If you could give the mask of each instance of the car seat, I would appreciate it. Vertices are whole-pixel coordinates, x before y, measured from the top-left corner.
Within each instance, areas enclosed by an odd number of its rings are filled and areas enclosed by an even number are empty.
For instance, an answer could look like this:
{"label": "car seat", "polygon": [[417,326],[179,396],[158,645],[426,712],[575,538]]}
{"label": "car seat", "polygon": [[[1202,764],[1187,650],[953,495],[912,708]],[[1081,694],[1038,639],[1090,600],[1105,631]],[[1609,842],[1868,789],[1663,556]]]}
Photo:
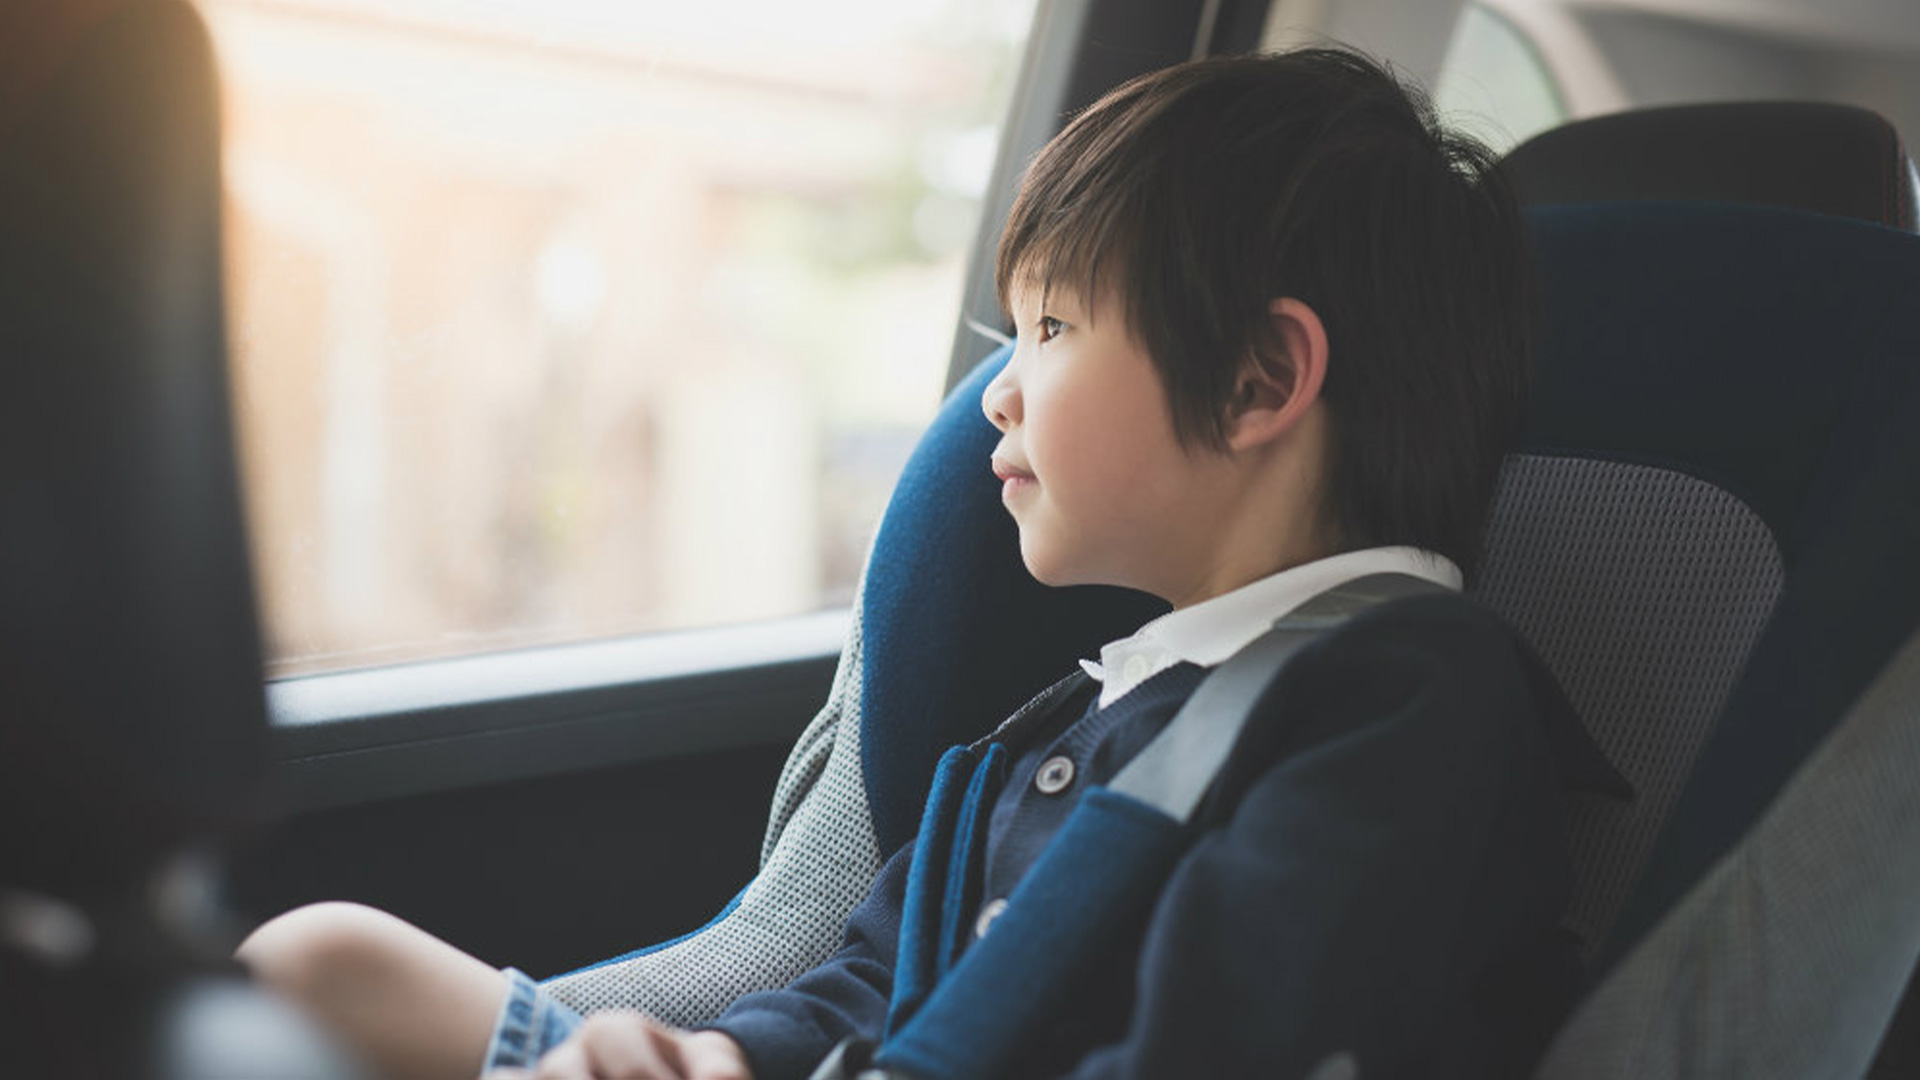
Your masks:
{"label": "car seat", "polygon": [[[1673,298],[1641,314],[1644,282],[1659,272],[1618,254],[1603,264],[1594,248],[1559,249],[1558,235],[1577,211],[1535,210],[1533,219],[1550,296],[1529,453],[1514,461],[1492,518],[1486,562],[1475,592],[1508,617],[1547,655],[1595,734],[1640,792],[1633,804],[1582,806],[1573,827],[1583,883],[1569,920],[1595,954],[1602,948],[1650,845],[1665,821],[1781,587],[1780,551],[1730,479],[1765,465],[1740,417],[1712,400],[1714,355],[1737,338],[1716,319],[1758,316],[1766,307],[1719,310]],[[1610,205],[1619,210],[1668,197],[1807,209],[1912,229],[1912,166],[1891,126],[1870,111],[1845,106],[1788,102],[1676,106],[1602,116],[1543,133],[1516,148],[1501,167],[1533,206]],[[1608,361],[1587,346],[1601,331],[1605,315],[1580,301],[1586,294],[1630,305],[1632,355]],[[1690,296],[1707,282],[1717,290],[1740,268],[1703,252],[1687,285]],[[1550,471],[1559,492],[1528,495],[1532,508],[1517,514],[1505,502]],[[1826,165],[1810,170],[1806,154],[1777,152],[1783,135],[1820,150]],[[1610,380],[1639,372],[1642,355],[1658,357],[1661,370],[1638,383]],[[1566,541],[1589,549],[1574,563],[1542,553]],[[1763,384],[1754,372],[1728,398],[1743,405]],[[1667,470],[1660,475],[1592,463],[1596,458]],[[1797,450],[1777,436],[1765,453],[1784,461]],[[1670,329],[1690,344],[1682,347],[1667,337],[1641,341]],[[1814,321],[1846,312],[1804,311]],[[1784,295],[1756,284],[1756,295]]]}
{"label": "car seat", "polygon": [[[1802,697],[1774,702],[1777,714],[1761,719],[1756,703],[1772,691],[1749,688],[1729,702],[1724,731],[1716,736],[1623,920],[1600,955],[1603,968],[1612,966],[1661,918],[1660,929],[1621,968],[1561,1040],[1548,1072],[1571,1075],[1797,1075],[1796,1066],[1826,1053],[1841,1075],[1854,1075],[1892,1007],[1881,966],[1890,955],[1903,972],[1912,968],[1913,952],[1895,925],[1879,940],[1856,931],[1872,924],[1873,904],[1915,907],[1894,888],[1854,893],[1855,945],[1874,940],[1874,956],[1833,952],[1773,953],[1763,931],[1832,943],[1820,926],[1775,915],[1768,925],[1727,897],[1728,881],[1758,881],[1756,867],[1778,868],[1784,861],[1771,852],[1790,847],[1809,827],[1788,811],[1773,809],[1747,842],[1732,846],[1777,787],[1874,674],[1872,663],[1913,619],[1912,593],[1896,587],[1868,602],[1856,591],[1848,593],[1833,565],[1880,551],[1878,531],[1896,537],[1912,527],[1896,496],[1915,487],[1912,461],[1894,454],[1848,479],[1842,434],[1855,423],[1883,432],[1913,422],[1914,399],[1895,396],[1872,421],[1855,402],[1837,428],[1808,425],[1774,436],[1748,433],[1746,441],[1813,439],[1806,452],[1830,455],[1819,470],[1803,465],[1812,482],[1800,535],[1828,534],[1797,567],[1789,547],[1785,578],[1810,582],[1804,591],[1790,586],[1749,667],[1774,667],[1783,641],[1805,632],[1809,618],[1832,629],[1829,649],[1861,649],[1836,666],[1813,657],[1806,668],[1785,667],[1768,676],[1749,670],[1742,681],[1766,687],[1792,683]],[[1913,167],[1890,124],[1862,109],[1801,103],[1763,103],[1654,109],[1579,122],[1535,138],[1514,151],[1505,166],[1529,201],[1543,204],[1676,198],[1771,204],[1861,219],[1910,231],[1913,227]],[[1865,290],[1851,297],[1829,288],[1794,296],[1795,311],[1767,305],[1761,298],[1787,296],[1773,283],[1756,283],[1756,269],[1814,257],[1784,238],[1772,261],[1753,264],[1697,235],[1660,238],[1636,231],[1637,253],[1594,266],[1595,251],[1579,246],[1559,252],[1543,237],[1542,254],[1565,269],[1548,325],[1561,341],[1548,346],[1547,383],[1602,361],[1608,348],[1662,354],[1675,373],[1689,372],[1697,347],[1667,348],[1674,333],[1713,350],[1726,347],[1699,336],[1718,322],[1748,320],[1756,325],[1829,317],[1839,327],[1824,350],[1843,366],[1895,362],[1862,357],[1859,349],[1900,347],[1845,327],[1855,318],[1899,320],[1900,285],[1866,281],[1881,267],[1863,272],[1851,252],[1831,252],[1838,263],[1815,260],[1814,278],[1844,264],[1847,278]],[[1595,332],[1614,323],[1615,309],[1592,305],[1621,305],[1620,282],[1648,291],[1677,284],[1654,266],[1677,257],[1690,266],[1689,297],[1709,282],[1714,294],[1747,290],[1745,306],[1690,312],[1687,304],[1654,305],[1643,292],[1616,309],[1635,330],[1627,338]],[[1670,800],[1670,784],[1689,775],[1685,764],[1696,752],[1685,732],[1703,716],[1700,701],[1676,711],[1668,747],[1649,742],[1623,760],[1630,772],[1650,758],[1670,771],[1649,793]],[[1824,875],[1768,879],[1771,895],[1783,898],[1817,880],[1847,880],[1848,863],[1881,835],[1871,830],[1850,834],[1830,829]],[[1914,1076],[1915,1008],[1910,1003],[1900,1012],[1873,1076]],[[1724,407],[1688,394],[1708,438],[1728,439]],[[1697,947],[1713,930],[1728,950],[1742,918],[1751,936],[1744,951],[1729,951],[1708,962]],[[1724,552],[1701,551],[1711,574],[1723,574],[1747,553],[1723,538]],[[1722,368],[1730,401],[1745,404],[1754,379]],[[1795,1041],[1799,1054],[1765,1052],[1783,1032],[1803,1030],[1819,1033]],[[1639,874],[1622,863],[1599,894],[1620,894]],[[1840,751],[1825,750],[1804,771],[1831,776]],[[1886,500],[1841,494],[1862,483],[1895,497]],[[1858,244],[1899,246],[1899,241],[1865,239],[1877,230],[1856,230]],[[1813,1002],[1845,1003],[1843,1024]],[[1588,398],[1605,407],[1609,399],[1581,391],[1566,394],[1570,403]],[[1646,806],[1627,811],[1596,807],[1587,814],[1643,815]],[[1832,925],[1848,925],[1845,906],[1834,907]],[[1653,678],[1635,694],[1659,693],[1660,680]],[[1615,398],[1610,406],[1630,416],[1632,403]],[[1731,1037],[1734,1031],[1770,1034],[1775,1039]],[[1683,933],[1696,947],[1691,953],[1675,944]],[[1669,654],[1643,637],[1655,659]],[[1630,1064],[1619,1055],[1629,1046],[1639,1055]],[[1890,297],[1877,313],[1869,296]],[[1728,1047],[1745,1046],[1754,1053],[1742,1058]],[[1759,964],[1759,970],[1739,966],[1740,956]],[[1707,1030],[1718,1030],[1721,1040],[1699,1038]],[[1648,384],[1642,389],[1671,394],[1665,386]],[[1756,351],[1753,361],[1782,355]],[[1684,891],[1687,899],[1661,920]],[[1758,370],[1777,371],[1778,358]],[[1584,357],[1568,369],[1567,356]],[[1889,670],[1880,681],[1899,682]]]}
{"label": "car seat", "polygon": [[[1548,359],[1536,409],[1536,444],[1543,434],[1583,456],[1654,469],[1701,484],[1702,494],[1660,504],[1661,527],[1672,533],[1672,586],[1713,589],[1703,610],[1660,613],[1688,625],[1655,627],[1616,657],[1609,678],[1622,701],[1673,695],[1672,705],[1648,709],[1649,724],[1626,738],[1596,726],[1631,779],[1648,761],[1699,763],[1676,770],[1686,783],[1642,870],[1623,872],[1633,881],[1617,925],[1601,925],[1598,951],[1604,969],[1632,950],[1629,964],[1661,946],[1647,934],[1732,851],[1790,778],[1863,696],[1920,623],[1920,569],[1910,557],[1920,539],[1920,323],[1911,317],[1910,297],[1920,288],[1920,241],[1901,232],[1821,216],[1743,206],[1633,205],[1556,208],[1532,212],[1548,293]],[[1732,657],[1736,676],[1719,703],[1670,690],[1667,663],[1680,637],[1703,633],[1706,613],[1752,607],[1762,597],[1764,619],[1750,649]],[[1735,1008],[1744,998],[1715,992],[1726,971],[1676,973],[1696,983],[1684,993],[1698,1007]],[[1815,876],[1859,885],[1861,898],[1891,899],[1871,884],[1874,866],[1827,864]],[[1751,956],[1781,987],[1795,986],[1797,957]],[[1562,583],[1543,584],[1587,620],[1591,601],[1603,600]],[[1813,879],[1773,878],[1764,884],[1786,897]],[[1681,728],[1705,718],[1697,752]],[[1901,898],[1909,919],[1920,920],[1920,896]],[[1579,706],[1581,678],[1562,673]],[[1625,564],[1600,568],[1601,577],[1631,573]],[[1893,986],[1880,1021],[1892,1012],[1899,986]],[[1798,995],[1774,990],[1777,1005]]]}
{"label": "car seat", "polygon": [[[1735,413],[1715,406],[1723,386],[1742,386],[1741,359],[1779,345],[1750,315],[1788,302],[1779,288],[1754,291],[1736,311],[1688,301],[1715,278],[1720,264],[1696,265],[1664,295],[1675,336],[1619,358],[1585,347],[1606,309],[1567,300],[1581,267],[1605,254],[1592,248],[1591,208],[1535,211],[1553,303],[1530,443],[1504,477],[1475,594],[1515,621],[1540,649],[1641,796],[1626,806],[1596,800],[1577,807],[1573,838],[1581,885],[1569,923],[1601,957],[1663,824],[1730,701],[1775,700],[1775,689],[1751,689],[1753,649],[1770,658],[1805,631],[1783,630],[1774,610],[1829,586],[1810,565],[1796,522],[1849,486],[1882,482],[1864,474],[1837,486],[1812,483],[1840,442],[1860,435],[1843,385],[1799,396],[1768,382],[1760,408]],[[874,679],[882,661],[863,653],[861,629],[904,622],[892,601],[964,621],[954,641],[996,620],[1027,626],[1021,608],[989,605],[1078,601],[1077,596],[1028,593],[992,483],[978,466],[997,437],[975,407],[979,389],[1005,359],[1002,349],[957,388],[909,466],[875,544],[833,700],[808,731],[783,777],[759,877],[746,891],[787,919],[819,920],[808,955],[823,958],[837,940],[837,914],[856,899],[866,879],[833,869],[834,902],[816,902],[824,890],[774,882],[805,880],[822,852],[855,848],[864,867],[901,839],[938,744],[967,738],[1102,641],[1122,635],[1159,610],[1143,598],[1058,636],[1038,635],[1016,652],[1032,668],[1024,686],[944,710],[944,696],[889,695],[886,686],[938,686],[925,658],[889,658],[918,672],[903,684]],[[671,1000],[690,977],[676,950],[689,959],[729,955],[698,935],[553,982],[562,999],[588,1009]],[[1824,715],[1829,722],[1898,641],[1851,653]],[[1642,268],[1615,255],[1592,272],[1604,280],[1591,296],[1615,298],[1643,288]],[[1687,212],[1667,206],[1617,210],[1635,235],[1671,224],[1686,233]],[[736,907],[707,930],[739,935],[741,952],[780,935],[735,924]],[[1828,285],[1826,316],[1846,323],[1848,292]],[[723,991],[695,1009],[664,1014],[693,1023],[725,1005]],[[1632,341],[1666,323],[1633,319],[1614,328]],[[1767,659],[1774,680],[1794,681],[1797,664]],[[917,756],[870,752],[912,738]],[[1766,804],[1765,777],[1755,776],[1750,811]],[[1895,610],[1904,601],[1897,586],[1875,597]],[[875,580],[911,580],[912,590],[873,587]],[[909,782],[899,782],[886,770],[910,760]],[[1815,528],[1817,550],[1842,542]],[[935,647],[936,666],[961,645]],[[974,663],[944,677],[973,678]],[[1867,183],[1886,174],[1877,157]],[[671,966],[678,984],[654,975]],[[788,954],[796,972],[807,956]]]}

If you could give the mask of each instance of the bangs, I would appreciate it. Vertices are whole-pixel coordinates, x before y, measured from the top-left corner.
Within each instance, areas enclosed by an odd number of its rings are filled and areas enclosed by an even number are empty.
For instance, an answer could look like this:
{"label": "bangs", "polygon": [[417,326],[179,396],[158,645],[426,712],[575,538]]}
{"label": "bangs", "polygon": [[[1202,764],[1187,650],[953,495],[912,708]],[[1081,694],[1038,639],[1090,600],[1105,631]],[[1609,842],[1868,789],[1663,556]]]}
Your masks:
{"label": "bangs", "polygon": [[997,252],[995,289],[1003,318],[1012,321],[1011,300],[1016,287],[1039,288],[1044,302],[1058,290],[1067,290],[1076,296],[1091,316],[1101,300],[1112,296],[1126,306],[1124,267],[1133,264],[1137,237],[1121,224],[1132,216],[1119,200],[1081,198],[1063,208],[1048,210],[1035,187],[1030,186],[1015,205]]}
{"label": "bangs", "polygon": [[[1077,116],[1032,162],[1012,207],[996,253],[995,286],[1003,317],[1010,315],[1011,292],[1016,284],[1038,286],[1045,297],[1058,287],[1073,290],[1090,310],[1101,298],[1111,294],[1129,308],[1137,298],[1127,295],[1124,267],[1141,265],[1143,189],[1154,170],[1139,158],[1137,130],[1149,117],[1132,108],[1143,87],[1129,84]],[[1132,153],[1117,152],[1129,142],[1137,145]]]}
{"label": "bangs", "polygon": [[1002,315],[1010,324],[1015,321],[1011,302],[1015,293],[1022,289],[1038,289],[1042,311],[1053,311],[1057,297],[1064,293],[1074,299],[1089,322],[1098,322],[1102,300],[1114,302],[1116,311],[1126,309],[1125,297],[1118,291],[1125,280],[1120,268],[1125,262],[1103,246],[1082,241],[1075,243],[1063,237],[1050,237],[1048,242],[1037,243],[1015,259],[999,290]]}

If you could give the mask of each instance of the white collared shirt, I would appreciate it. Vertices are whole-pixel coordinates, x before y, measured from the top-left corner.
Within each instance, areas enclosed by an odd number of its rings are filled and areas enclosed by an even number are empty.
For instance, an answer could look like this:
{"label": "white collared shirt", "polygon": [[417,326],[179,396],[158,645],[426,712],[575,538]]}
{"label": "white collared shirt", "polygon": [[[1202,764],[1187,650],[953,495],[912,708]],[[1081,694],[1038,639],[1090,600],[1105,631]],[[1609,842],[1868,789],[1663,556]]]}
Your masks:
{"label": "white collared shirt", "polygon": [[1085,672],[1103,684],[1098,706],[1104,708],[1156,674],[1184,660],[1207,668],[1221,663],[1268,630],[1274,622],[1319,593],[1364,576],[1393,572],[1410,574],[1457,591],[1462,587],[1462,573],[1452,561],[1434,552],[1407,546],[1390,546],[1349,551],[1283,570],[1202,602],[1152,620],[1130,636],[1102,647],[1099,661],[1081,660]]}

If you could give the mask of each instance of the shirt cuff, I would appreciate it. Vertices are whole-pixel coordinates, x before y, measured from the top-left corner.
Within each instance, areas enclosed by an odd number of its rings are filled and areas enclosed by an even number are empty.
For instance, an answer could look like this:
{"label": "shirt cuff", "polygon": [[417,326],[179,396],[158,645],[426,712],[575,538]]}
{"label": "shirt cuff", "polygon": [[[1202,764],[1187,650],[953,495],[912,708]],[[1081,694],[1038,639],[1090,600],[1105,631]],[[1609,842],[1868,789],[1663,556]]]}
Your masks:
{"label": "shirt cuff", "polygon": [[782,1012],[758,1009],[736,1010],[701,1029],[722,1032],[739,1044],[750,1066],[754,1080],[807,1080],[836,1043],[813,1024]]}

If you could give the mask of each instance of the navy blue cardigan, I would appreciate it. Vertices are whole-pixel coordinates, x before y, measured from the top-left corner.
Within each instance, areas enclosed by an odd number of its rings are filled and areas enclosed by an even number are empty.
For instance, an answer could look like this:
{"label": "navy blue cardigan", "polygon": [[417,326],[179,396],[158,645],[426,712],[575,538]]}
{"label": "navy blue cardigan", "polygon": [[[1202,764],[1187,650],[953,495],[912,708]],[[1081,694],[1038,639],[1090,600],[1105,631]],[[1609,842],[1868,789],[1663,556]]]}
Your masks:
{"label": "navy blue cardigan", "polygon": [[[1523,1075],[1572,1001],[1580,976],[1576,943],[1558,925],[1571,887],[1563,834],[1565,788],[1622,789],[1541,664],[1507,626],[1475,603],[1451,594],[1384,604],[1303,649],[1272,686],[1197,816],[1190,840],[1154,903],[1126,915],[1118,941],[1074,976],[1076,989],[1031,1017],[1014,1074],[1035,1077],[1303,1076],[1331,1053],[1352,1053],[1367,1080],[1401,1076],[1481,1078]],[[1105,782],[1171,718],[1205,672],[1185,663],[1161,673],[1102,711],[1092,685],[1068,689],[995,734],[1011,765],[992,805],[980,856],[963,889],[947,894],[947,922],[990,934],[990,915],[1086,791]],[[759,1080],[802,1078],[845,1035],[878,1038],[887,1025],[913,843],[888,860],[869,896],[850,917],[842,950],[783,990],[745,996],[714,1024],[742,1044]]]}

